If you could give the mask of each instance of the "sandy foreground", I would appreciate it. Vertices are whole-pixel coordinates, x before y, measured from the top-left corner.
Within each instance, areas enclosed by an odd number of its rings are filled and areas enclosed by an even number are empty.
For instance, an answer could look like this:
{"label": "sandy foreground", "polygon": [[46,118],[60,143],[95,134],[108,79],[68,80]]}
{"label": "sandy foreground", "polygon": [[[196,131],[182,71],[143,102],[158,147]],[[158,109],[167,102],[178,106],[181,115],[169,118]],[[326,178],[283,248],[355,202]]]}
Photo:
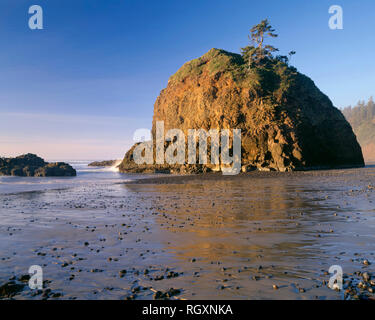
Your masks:
{"label": "sandy foreground", "polygon": [[[375,213],[375,166],[360,169],[286,173],[252,173],[235,176],[210,175],[190,176],[165,176],[122,183],[92,184],[42,191],[0,194],[0,297],[19,299],[152,299],[156,298],[187,299],[352,299],[373,297],[371,281],[375,280]],[[27,285],[28,268],[32,265],[41,265],[44,273],[44,290],[31,290]],[[328,270],[331,265],[340,265],[344,272],[344,290],[337,292],[326,287],[330,277]]]}

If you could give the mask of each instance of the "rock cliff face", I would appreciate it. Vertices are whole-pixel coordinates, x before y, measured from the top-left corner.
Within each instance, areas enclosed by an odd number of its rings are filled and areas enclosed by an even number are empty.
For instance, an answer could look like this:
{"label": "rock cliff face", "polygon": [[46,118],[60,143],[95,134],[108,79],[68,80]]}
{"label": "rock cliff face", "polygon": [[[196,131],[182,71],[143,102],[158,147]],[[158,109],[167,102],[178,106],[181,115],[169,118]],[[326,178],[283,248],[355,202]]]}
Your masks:
{"label": "rock cliff face", "polygon": [[50,176],[76,176],[76,170],[74,169],[68,164],[61,162],[51,163],[47,163],[41,158],[33,154],[27,154],[13,158],[0,158],[0,175],[25,176],[45,177]]}
{"label": "rock cliff face", "polygon": [[[313,81],[285,63],[276,59],[272,60],[265,66],[249,68],[240,55],[216,49],[212,49],[200,58],[187,62],[178,72],[169,79],[167,88],[162,90],[154,106],[153,127],[152,131],[155,138],[155,126],[157,121],[164,121],[165,130],[176,128],[183,130],[187,137],[187,129],[241,129],[242,143],[242,170],[247,171],[252,169],[285,171],[327,168],[363,166],[364,162],[361,150],[351,127],[339,110],[333,106],[329,98],[316,87]],[[189,165],[171,166],[135,165],[132,156],[133,147],[126,155],[120,167],[120,171],[145,171],[172,170],[178,172],[195,172],[210,171],[210,166],[197,166]]]}

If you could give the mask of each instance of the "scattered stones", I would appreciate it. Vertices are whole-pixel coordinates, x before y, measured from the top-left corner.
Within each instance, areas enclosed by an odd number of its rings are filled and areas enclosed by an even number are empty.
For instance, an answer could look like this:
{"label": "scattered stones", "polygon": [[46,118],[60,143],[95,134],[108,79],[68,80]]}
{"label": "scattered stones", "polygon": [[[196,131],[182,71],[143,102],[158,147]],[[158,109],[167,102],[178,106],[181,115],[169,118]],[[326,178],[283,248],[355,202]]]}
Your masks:
{"label": "scattered stones", "polygon": [[154,299],[168,299],[172,297],[180,294],[182,290],[171,288],[170,289],[164,292],[160,291],[155,292],[155,294],[153,296]]}
{"label": "scattered stones", "polygon": [[23,290],[25,286],[25,284],[21,284],[17,283],[14,281],[10,281],[1,286],[0,287],[0,297],[1,299],[6,298],[12,298]]}
{"label": "scattered stones", "polygon": [[375,289],[374,284],[375,286],[375,281],[371,279],[371,274],[368,272],[363,272],[357,271],[350,275],[343,275],[345,280],[343,285],[344,293],[344,298],[347,300],[371,300],[375,299],[374,293]]}
{"label": "scattered stones", "polygon": [[100,269],[98,269],[94,268],[96,269],[91,269],[90,272],[93,273],[99,273],[104,271]]}
{"label": "scattered stones", "polygon": [[[134,220],[131,221],[121,218],[121,213],[116,216],[116,223],[110,222],[106,230],[101,219],[96,228],[93,224],[97,222],[86,222],[82,224],[70,217],[67,218],[61,215],[58,223],[63,224],[65,228],[78,228],[74,232],[80,232],[83,236],[80,240],[74,236],[68,241],[73,240],[74,244],[62,242],[58,232],[54,241],[41,243],[30,248],[29,253],[31,258],[42,266],[46,263],[46,275],[56,271],[56,277],[60,277],[51,289],[53,290],[60,285],[59,292],[39,290],[30,290],[25,288],[19,293],[25,298],[36,297],[36,299],[45,298],[57,298],[67,295],[68,299],[73,298],[72,292],[79,300],[83,296],[74,290],[88,280],[91,285],[99,275],[103,279],[113,278],[113,291],[109,293],[107,288],[96,288],[96,298],[120,297],[125,298],[124,290],[132,290],[127,292],[129,299],[143,299],[152,297],[153,291],[138,288],[140,284],[150,283],[157,273],[165,277],[158,282],[151,282],[161,288],[162,299],[168,298],[164,290],[166,285],[173,286],[190,280],[196,287],[196,298],[201,298],[198,290],[200,283],[207,283],[207,279],[212,279],[212,270],[219,279],[217,285],[213,290],[224,290],[217,293],[225,298],[229,296],[241,296],[252,293],[249,287],[259,288],[264,287],[269,295],[277,296],[283,292],[284,286],[280,285],[279,292],[273,292],[272,281],[276,282],[282,278],[287,282],[299,280],[294,277],[297,270],[288,268],[287,265],[283,266],[276,261],[270,260],[267,251],[257,247],[250,253],[251,263],[240,247],[240,254],[236,256],[232,245],[222,248],[230,257],[215,255],[209,255],[199,250],[193,251],[185,251],[181,259],[183,267],[187,274],[186,279],[174,278],[183,277],[174,263],[166,258],[165,263],[171,270],[160,264],[159,254],[168,253],[154,244],[149,237],[142,237],[142,245],[133,246],[134,241],[139,238],[139,233],[144,227],[143,222],[139,223],[140,229],[136,229]],[[364,262],[367,257],[371,262],[373,257],[371,249],[365,252],[356,246],[357,253],[351,265],[357,264],[357,272],[349,275],[344,284],[344,290],[354,287],[353,291],[349,290],[345,296],[349,299],[371,299],[373,296],[375,284],[371,268]],[[2,253],[0,258],[1,264],[15,265],[12,261],[19,262],[21,255],[26,252],[16,246]],[[332,226],[339,239],[343,231],[340,226],[336,226],[333,218],[330,214],[327,221],[322,221],[318,228],[318,232],[325,235]],[[123,219],[132,227],[128,230],[129,234],[120,247],[116,239],[118,230],[125,230],[120,226]],[[176,225],[180,224],[183,219],[187,220],[184,212],[180,212],[180,205],[174,217],[169,211],[168,218],[176,223],[175,228],[171,228],[173,233],[176,229]],[[342,246],[332,258],[344,261],[349,261],[351,249],[341,253]],[[190,221],[194,221],[194,225],[200,228],[197,223],[206,224],[205,218],[201,214],[202,222],[198,222],[198,218],[194,214],[194,209],[189,207]],[[26,285],[30,277],[29,275],[16,275],[9,279],[17,284],[22,281]],[[242,241],[251,243],[254,235],[250,235],[240,230],[239,237]],[[303,284],[309,294],[305,297],[312,296],[317,293],[312,285],[307,281]],[[103,267],[104,275],[90,274],[89,270],[94,267]],[[25,221],[30,225],[30,214],[34,214],[24,209]],[[219,199],[215,205],[219,213],[223,213],[222,203]],[[335,296],[340,297],[340,295],[327,288],[327,297]],[[165,238],[170,241],[166,247],[174,249],[173,238]],[[137,270],[128,265],[129,259],[134,259]],[[195,290],[188,289],[186,298],[191,299]],[[39,218],[41,225],[48,219],[55,221],[54,217]],[[127,268],[128,272],[118,273],[122,265]],[[261,282],[255,283],[251,282],[251,274],[258,274],[252,278]],[[4,227],[1,231],[6,231],[2,235],[7,236],[10,231]],[[13,242],[15,237],[23,235],[14,230]],[[108,242],[98,243],[104,235]],[[86,223],[90,224],[87,234],[84,227]],[[272,278],[268,275],[271,271],[276,279],[264,280]],[[271,270],[269,263],[275,263],[275,269]],[[70,293],[69,280],[74,282]],[[256,270],[260,263],[264,264],[262,269]],[[94,288],[90,287],[87,292],[91,295]],[[118,275],[122,276],[127,275],[126,279],[120,280]],[[90,242],[90,247],[86,248],[82,245]],[[285,269],[289,271],[289,276],[284,276]],[[297,287],[292,294],[302,291]],[[294,224],[288,223],[288,228],[294,228]],[[253,225],[249,229],[249,234],[255,229]],[[114,263],[115,257],[119,257],[119,263]],[[241,283],[241,292],[235,291]],[[265,225],[264,230],[271,230],[271,227]],[[163,219],[161,214],[153,219]],[[10,276],[18,269],[12,268]],[[340,221],[344,218],[344,214],[340,213]],[[95,228],[98,234],[90,234]],[[302,224],[308,228],[309,221]],[[150,225],[150,230],[155,233],[155,229]],[[39,250],[47,252],[46,258],[43,258],[45,254]],[[197,259],[199,263],[189,264]],[[367,219],[367,215],[362,215],[362,219]],[[327,236],[326,241],[330,241],[331,236]],[[163,228],[167,228],[171,225],[165,224]],[[198,276],[201,272],[201,278],[192,278]],[[106,259],[113,262],[106,264]],[[359,280],[363,282],[358,288]],[[141,253],[144,260],[138,257]],[[312,214],[310,219],[316,219]],[[34,221],[38,221],[36,214]],[[26,268],[21,272],[27,272]],[[229,273],[233,272],[233,278]],[[327,279],[331,276],[327,273]],[[197,257],[192,259],[193,254]],[[88,262],[79,263],[83,260]],[[73,221],[69,224],[67,220]],[[10,227],[12,231],[16,228]],[[217,259],[223,260],[219,263]],[[28,231],[25,225],[24,230]],[[84,273],[80,274],[83,268]],[[33,196],[29,202],[33,201]],[[222,279],[223,275],[227,279]],[[98,249],[101,253],[97,254]],[[316,276],[320,278],[321,274]],[[65,284],[61,285],[63,280]],[[31,227],[35,228],[36,224]],[[223,273],[218,272],[220,269]],[[351,280],[352,276],[355,280]]]}
{"label": "scattered stones", "polygon": [[168,273],[166,277],[169,278],[174,278],[179,276],[179,273],[171,271],[169,272]]}

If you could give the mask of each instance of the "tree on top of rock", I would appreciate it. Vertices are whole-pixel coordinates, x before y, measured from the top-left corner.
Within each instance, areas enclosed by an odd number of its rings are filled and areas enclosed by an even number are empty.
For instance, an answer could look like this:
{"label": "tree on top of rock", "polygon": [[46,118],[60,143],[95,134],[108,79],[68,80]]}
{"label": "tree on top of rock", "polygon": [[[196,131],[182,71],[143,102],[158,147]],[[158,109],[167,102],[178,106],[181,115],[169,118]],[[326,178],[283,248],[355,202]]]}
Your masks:
{"label": "tree on top of rock", "polygon": [[[273,46],[266,44],[265,43],[266,38],[275,38],[279,36],[275,33],[275,29],[272,27],[267,19],[265,19],[258,24],[254,26],[250,29],[250,34],[248,37],[252,44],[242,49],[242,55],[245,60],[248,61],[249,68],[255,64],[257,65],[261,65],[270,60],[274,58],[272,53],[279,51],[278,49]],[[289,58],[286,56],[277,56],[276,59],[283,62],[287,64],[291,56],[295,54],[295,51],[291,51],[289,54]]]}
{"label": "tree on top of rock", "polygon": [[268,55],[272,52],[278,51],[279,50],[274,47],[269,45],[263,45],[265,40],[265,38],[269,37],[274,38],[278,37],[278,35],[274,33],[275,31],[269,23],[267,19],[260,21],[262,22],[257,25],[253,26],[250,30],[252,36],[248,36],[250,40],[254,43],[257,48],[258,53],[260,58],[262,58]]}

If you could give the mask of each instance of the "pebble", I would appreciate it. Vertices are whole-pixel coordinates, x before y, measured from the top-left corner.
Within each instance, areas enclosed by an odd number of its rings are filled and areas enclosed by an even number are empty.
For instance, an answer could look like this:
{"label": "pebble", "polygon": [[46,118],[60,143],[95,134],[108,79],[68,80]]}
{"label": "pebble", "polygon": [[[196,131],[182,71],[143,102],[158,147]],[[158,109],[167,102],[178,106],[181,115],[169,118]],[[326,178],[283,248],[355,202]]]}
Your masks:
{"label": "pebble", "polygon": [[370,280],[370,276],[368,272],[364,272],[362,275],[362,276],[365,281],[369,281]]}

